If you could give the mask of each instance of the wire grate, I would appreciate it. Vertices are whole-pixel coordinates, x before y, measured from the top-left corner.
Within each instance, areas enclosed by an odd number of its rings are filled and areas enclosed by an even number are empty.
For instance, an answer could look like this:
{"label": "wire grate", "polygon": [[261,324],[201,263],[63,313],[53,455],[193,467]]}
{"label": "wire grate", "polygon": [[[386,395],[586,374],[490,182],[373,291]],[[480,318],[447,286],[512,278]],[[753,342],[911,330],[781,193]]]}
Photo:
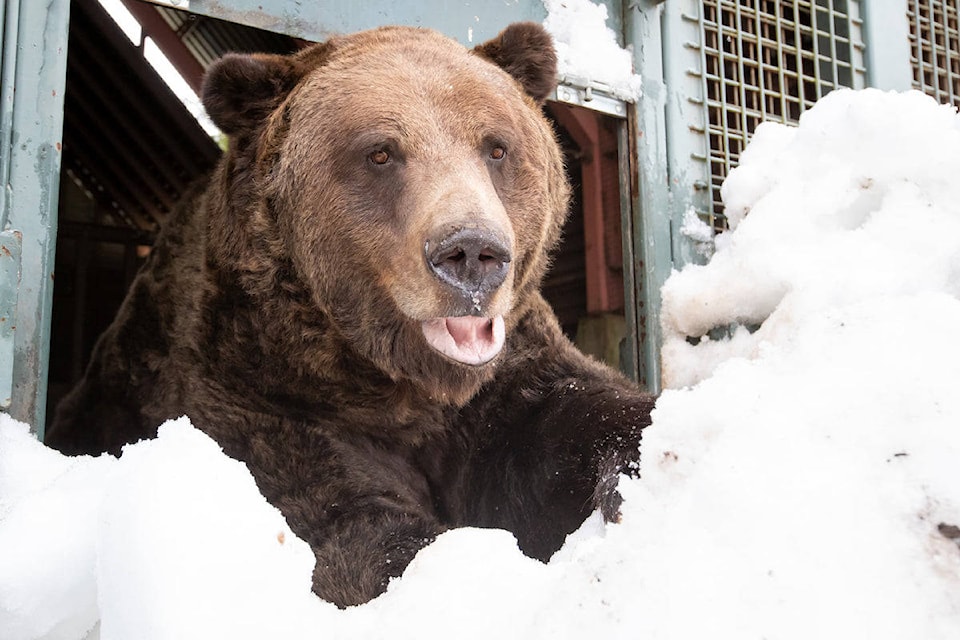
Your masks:
{"label": "wire grate", "polygon": [[719,195],[722,182],[736,164],[751,135],[762,120],[796,123],[801,113],[824,95],[839,87],[861,87],[865,84],[859,3],[855,0],[703,0],[699,17],[701,61],[709,147],[711,210],[703,215],[715,230],[721,231],[728,227]]}
{"label": "wire grate", "polygon": [[951,103],[960,108],[960,30],[958,26],[959,0],[908,0],[907,15],[910,27],[911,62],[914,76],[913,87],[932,96],[942,103]]}

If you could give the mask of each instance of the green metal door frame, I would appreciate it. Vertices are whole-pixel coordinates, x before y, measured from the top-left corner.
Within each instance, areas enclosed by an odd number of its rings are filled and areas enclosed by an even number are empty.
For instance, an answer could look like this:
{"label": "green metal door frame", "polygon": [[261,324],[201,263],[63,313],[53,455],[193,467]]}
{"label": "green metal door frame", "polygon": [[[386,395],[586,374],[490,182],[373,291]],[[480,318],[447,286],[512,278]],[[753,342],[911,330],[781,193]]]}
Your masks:
{"label": "green metal door frame", "polygon": [[297,0],[148,0],[154,3],[313,41],[323,41],[334,35],[354,32],[389,24],[400,24],[435,29],[468,45],[477,44],[495,36],[504,25],[517,21],[543,21],[547,12],[539,0],[490,1],[448,0],[422,0],[418,2],[397,2],[393,0],[319,0],[312,2]]}
{"label": "green metal door frame", "polygon": [[636,369],[635,379],[652,393],[660,393],[662,332],[660,322],[660,289],[673,268],[671,240],[672,204],[668,175],[666,106],[667,88],[664,78],[663,39],[663,0],[628,0],[623,9],[623,28],[625,44],[633,51],[634,71],[643,78],[641,101],[631,108],[628,117],[626,148],[620,152],[629,165],[621,161],[621,193],[630,199],[622,205],[624,256],[625,285],[628,289],[626,297],[627,325],[633,332]]}
{"label": "green metal door frame", "polygon": [[17,419],[29,423],[41,438],[44,426],[57,210],[58,204],[69,10],[69,0],[5,0],[0,17],[3,26],[0,119],[0,173],[4,190],[0,203],[0,407]]}
{"label": "green metal door frame", "polygon": [[[5,192],[0,200],[0,409],[29,424],[41,439],[44,428],[64,96],[70,0],[6,0],[0,8],[0,22],[3,26],[2,99],[0,106],[0,173]],[[650,0],[602,0],[608,9],[609,26],[633,47],[637,72],[644,75],[644,98],[639,106],[629,106],[614,98],[593,99],[579,87],[567,87],[568,99],[624,118],[620,137],[622,177],[626,303],[629,332],[628,373],[654,391],[659,390],[659,289],[670,270],[670,222],[663,111],[664,91],[661,54],[660,3]],[[436,0],[399,5],[389,0],[357,3],[352,0],[325,0],[306,4],[295,0],[162,0],[160,4],[314,40],[389,23],[410,24],[438,29],[468,45],[485,41],[509,23],[522,20],[544,21],[547,11],[540,0],[519,0],[507,3],[476,3],[463,0]]]}

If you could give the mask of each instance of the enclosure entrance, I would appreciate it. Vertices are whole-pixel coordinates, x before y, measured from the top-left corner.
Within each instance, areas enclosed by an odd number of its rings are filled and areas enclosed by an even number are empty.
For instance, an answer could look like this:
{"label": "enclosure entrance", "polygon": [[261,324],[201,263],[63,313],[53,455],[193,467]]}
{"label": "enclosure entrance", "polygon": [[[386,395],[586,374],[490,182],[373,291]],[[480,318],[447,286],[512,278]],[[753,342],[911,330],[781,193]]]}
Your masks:
{"label": "enclosure entrance", "polygon": [[[212,169],[221,150],[174,96],[143,56],[143,42],[132,42],[96,0],[73,0],[71,8],[58,238],[47,403],[48,420],[52,419],[56,404],[82,375],[97,338],[113,319],[136,272],[147,255],[164,219],[194,181]],[[627,370],[620,348],[626,337],[624,270],[621,229],[620,160],[625,119],[554,99],[546,104],[545,113],[554,121],[573,188],[573,202],[565,232],[544,284],[544,295],[556,311],[565,332],[586,352]],[[143,27],[143,34],[161,46],[191,85],[199,88],[203,70],[227,50],[290,53],[306,42],[208,17],[126,0]]]}
{"label": "enclosure entrance", "polygon": [[566,333],[582,351],[630,374],[632,362],[625,291],[625,266],[622,225],[623,213],[621,193],[623,176],[630,172],[620,162],[625,120],[594,110],[558,101],[550,101],[545,110],[554,121],[565,154],[568,176],[573,187],[573,200],[563,238],[543,287],[544,296],[554,309]]}
{"label": "enclosure entrance", "polygon": [[204,68],[228,50],[264,50],[287,53],[299,47],[294,39],[214,19],[203,18],[133,0],[125,3],[143,24],[141,36],[133,41],[97,0],[71,0],[57,240],[46,416],[51,421],[56,404],[81,376],[99,335],[111,323],[133,278],[148,253],[163,220],[195,181],[213,168],[221,152],[217,142],[205,131],[143,55],[148,46],[162,47],[189,84],[198,90]]}

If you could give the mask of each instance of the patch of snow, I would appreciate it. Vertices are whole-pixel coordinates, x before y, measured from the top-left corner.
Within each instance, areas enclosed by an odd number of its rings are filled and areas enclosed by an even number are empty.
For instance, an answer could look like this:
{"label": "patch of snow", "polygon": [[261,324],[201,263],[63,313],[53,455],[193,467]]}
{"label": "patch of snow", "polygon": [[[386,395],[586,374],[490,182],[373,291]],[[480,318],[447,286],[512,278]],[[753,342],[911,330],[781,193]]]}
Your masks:
{"label": "patch of snow", "polygon": [[[659,399],[652,426],[644,433],[642,479],[636,486],[648,524],[644,545],[660,549],[659,562],[687,567],[680,575],[698,577],[671,595],[697,614],[674,619],[674,638],[714,629],[716,637],[788,637],[955,638],[960,627],[960,547],[945,534],[960,522],[960,348],[954,336],[960,319],[960,118],[954,109],[916,92],[901,93],[834,91],[803,116],[798,127],[763,124],[721,191],[735,231],[720,236],[711,263],[675,272],[663,288],[664,383],[671,388]],[[733,327],[725,338],[709,339],[711,329]]]}
{"label": "patch of snow", "polygon": [[714,249],[714,229],[700,218],[695,209],[691,207],[685,212],[680,229],[680,233],[691,241],[696,252],[704,258],[708,258],[712,256]]}
{"label": "patch of snow", "polygon": [[675,361],[697,359],[685,338],[702,336],[712,329],[732,325],[763,325],[755,334],[703,349],[714,353],[728,346],[727,356],[755,357],[763,344],[783,344],[802,323],[841,305],[888,296],[937,291],[960,297],[960,180],[960,121],[955,110],[917,92],[890,94],[874,90],[833,92],[801,117],[799,128],[764,122],[721,189],[733,232],[719,235],[716,252],[708,266],[690,266],[671,277],[662,290],[665,349],[672,355],[664,361],[666,387],[690,386],[713,369],[691,376],[689,367],[673,365]]}
{"label": "patch of snow", "polygon": [[34,638],[65,639],[82,638],[98,621],[96,578],[96,542],[97,519],[116,459],[104,456],[68,458],[43,446],[29,434],[27,426],[0,414],[0,638],[11,640]]}
{"label": "patch of snow", "polygon": [[[97,572],[102,638],[189,638],[294,637],[300,626],[297,618],[317,607],[322,615],[322,603],[310,595],[314,557],[308,545],[293,534],[280,512],[261,497],[246,466],[223,455],[218,445],[183,418],[163,425],[156,440],[125,448],[105,494],[97,534]],[[156,548],[176,553],[152,553]],[[213,586],[208,576],[216,576]]]}
{"label": "patch of snow", "polygon": [[622,48],[618,43],[616,33],[606,25],[608,15],[606,6],[585,0],[542,0],[548,13],[543,25],[553,37],[558,59],[558,72],[561,78],[565,78],[578,85],[585,85],[590,81],[608,86],[614,96],[636,101],[641,97],[642,77],[633,73],[631,52]]}

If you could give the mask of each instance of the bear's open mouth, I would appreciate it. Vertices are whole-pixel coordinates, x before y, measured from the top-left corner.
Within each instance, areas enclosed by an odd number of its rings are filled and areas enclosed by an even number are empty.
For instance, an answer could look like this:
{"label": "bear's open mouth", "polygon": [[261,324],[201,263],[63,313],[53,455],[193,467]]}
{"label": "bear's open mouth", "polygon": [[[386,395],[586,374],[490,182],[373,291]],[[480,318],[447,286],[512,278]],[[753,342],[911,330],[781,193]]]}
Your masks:
{"label": "bear's open mouth", "polygon": [[487,363],[495,357],[503,347],[505,336],[504,322],[502,316],[491,318],[468,316],[437,318],[422,322],[423,334],[431,347],[452,360],[465,364],[477,366]]}

